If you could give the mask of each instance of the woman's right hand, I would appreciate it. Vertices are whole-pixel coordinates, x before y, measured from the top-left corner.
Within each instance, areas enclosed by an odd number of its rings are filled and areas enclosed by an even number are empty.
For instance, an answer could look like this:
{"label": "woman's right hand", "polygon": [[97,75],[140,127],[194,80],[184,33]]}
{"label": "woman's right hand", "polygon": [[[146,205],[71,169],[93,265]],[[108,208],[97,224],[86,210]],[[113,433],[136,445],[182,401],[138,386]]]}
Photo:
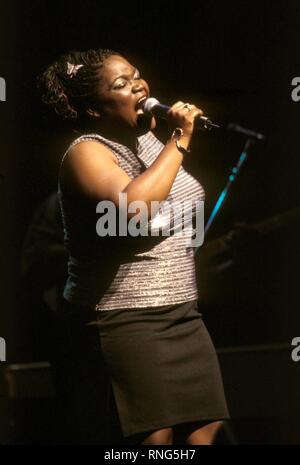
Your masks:
{"label": "woman's right hand", "polygon": [[190,142],[194,129],[194,124],[195,118],[203,115],[203,111],[199,108],[192,104],[186,103],[179,101],[174,104],[170,109],[167,114],[167,118],[168,124],[172,132],[176,128],[181,128],[183,131],[183,135],[181,141],[185,143],[187,147]]}

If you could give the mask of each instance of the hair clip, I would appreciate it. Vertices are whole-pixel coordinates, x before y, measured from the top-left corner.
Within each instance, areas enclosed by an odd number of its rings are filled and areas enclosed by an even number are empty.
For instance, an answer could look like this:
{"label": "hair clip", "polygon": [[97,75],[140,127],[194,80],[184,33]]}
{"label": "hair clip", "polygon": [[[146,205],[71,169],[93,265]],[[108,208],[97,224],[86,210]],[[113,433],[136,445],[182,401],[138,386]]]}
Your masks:
{"label": "hair clip", "polygon": [[67,70],[67,75],[71,78],[73,78],[77,73],[80,68],[84,66],[85,65],[78,65],[72,64],[68,62],[67,65],[68,65]]}

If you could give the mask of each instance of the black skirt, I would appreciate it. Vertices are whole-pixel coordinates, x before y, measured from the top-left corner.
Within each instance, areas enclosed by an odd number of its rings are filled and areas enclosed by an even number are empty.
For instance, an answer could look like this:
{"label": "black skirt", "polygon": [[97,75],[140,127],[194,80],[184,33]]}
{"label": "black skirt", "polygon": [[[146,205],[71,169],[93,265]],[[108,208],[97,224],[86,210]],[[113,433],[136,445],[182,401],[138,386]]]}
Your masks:
{"label": "black skirt", "polygon": [[142,309],[124,309],[99,312],[93,324],[97,326],[99,333],[103,358],[111,380],[115,403],[124,437],[182,423],[198,421],[207,422],[229,418],[220,370],[216,352],[198,309],[196,300],[186,303]]}

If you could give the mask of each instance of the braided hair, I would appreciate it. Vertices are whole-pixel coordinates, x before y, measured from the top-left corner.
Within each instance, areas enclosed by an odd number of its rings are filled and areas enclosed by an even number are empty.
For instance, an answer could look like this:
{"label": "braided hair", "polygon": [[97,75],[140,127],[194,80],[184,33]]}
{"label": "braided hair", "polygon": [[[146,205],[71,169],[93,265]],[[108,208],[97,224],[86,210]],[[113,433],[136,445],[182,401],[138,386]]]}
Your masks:
{"label": "braided hair", "polygon": [[101,78],[101,71],[105,59],[113,55],[121,55],[117,52],[106,49],[100,49],[81,52],[73,51],[67,54],[62,55],[59,59],[51,64],[38,78],[38,87],[41,93],[42,101],[55,111],[63,120],[76,120],[85,115],[86,111],[93,103],[98,85]]}

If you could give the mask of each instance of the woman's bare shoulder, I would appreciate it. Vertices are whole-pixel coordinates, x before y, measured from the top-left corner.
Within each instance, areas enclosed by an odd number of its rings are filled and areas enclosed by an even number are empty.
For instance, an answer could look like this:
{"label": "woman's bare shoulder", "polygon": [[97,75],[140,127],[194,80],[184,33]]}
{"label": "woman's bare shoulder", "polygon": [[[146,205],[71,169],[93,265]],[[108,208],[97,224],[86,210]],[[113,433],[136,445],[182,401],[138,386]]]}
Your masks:
{"label": "woman's bare shoulder", "polygon": [[63,158],[62,164],[71,165],[83,164],[93,160],[93,163],[98,163],[105,162],[110,160],[118,164],[118,160],[115,154],[103,143],[97,140],[83,140],[78,142],[70,148]]}
{"label": "woman's bare shoulder", "polygon": [[67,153],[62,162],[59,175],[60,183],[63,192],[90,199],[115,198],[116,194],[125,186],[130,182],[130,178],[119,166],[117,157],[110,149],[103,144],[96,141],[89,140],[80,142],[73,146]]}

